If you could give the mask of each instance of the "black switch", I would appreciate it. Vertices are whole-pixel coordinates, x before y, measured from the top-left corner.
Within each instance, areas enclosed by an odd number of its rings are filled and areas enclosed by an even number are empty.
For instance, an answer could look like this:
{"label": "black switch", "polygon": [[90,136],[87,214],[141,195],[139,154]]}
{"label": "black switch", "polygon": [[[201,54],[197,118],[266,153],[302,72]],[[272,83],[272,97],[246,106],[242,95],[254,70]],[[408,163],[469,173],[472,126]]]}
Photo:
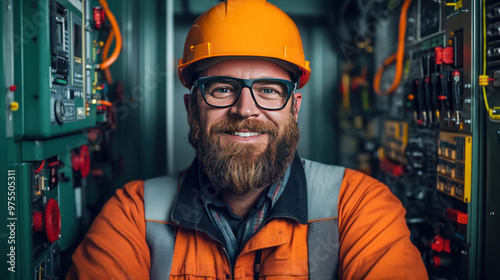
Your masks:
{"label": "black switch", "polygon": [[456,116],[456,124],[460,123],[460,114],[462,110],[462,91],[463,91],[462,87],[463,87],[461,71],[457,69],[452,71],[452,87],[453,105]]}

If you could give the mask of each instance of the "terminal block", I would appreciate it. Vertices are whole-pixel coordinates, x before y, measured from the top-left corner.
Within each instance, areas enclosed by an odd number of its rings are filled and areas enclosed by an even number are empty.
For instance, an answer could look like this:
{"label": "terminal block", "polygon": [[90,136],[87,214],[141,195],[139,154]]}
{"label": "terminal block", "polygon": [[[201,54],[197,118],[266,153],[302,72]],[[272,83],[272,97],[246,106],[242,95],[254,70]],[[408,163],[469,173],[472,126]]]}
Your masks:
{"label": "terminal block", "polygon": [[438,157],[439,155],[437,170],[437,189],[445,193],[466,203],[470,202],[471,186],[471,173],[472,151],[472,137],[467,135],[445,132],[440,132],[438,143]]}

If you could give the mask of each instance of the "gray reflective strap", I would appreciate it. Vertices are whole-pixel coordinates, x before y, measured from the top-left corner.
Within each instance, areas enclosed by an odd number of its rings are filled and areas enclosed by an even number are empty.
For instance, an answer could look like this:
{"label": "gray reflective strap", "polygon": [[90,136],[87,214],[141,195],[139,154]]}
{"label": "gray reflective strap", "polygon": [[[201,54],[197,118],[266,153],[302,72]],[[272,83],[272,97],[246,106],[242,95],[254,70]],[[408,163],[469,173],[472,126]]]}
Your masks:
{"label": "gray reflective strap", "polygon": [[309,279],[338,279],[339,255],[339,249],[338,204],[340,190],[345,171],[344,167],[335,166],[304,160],[304,169],[306,177],[308,192],[308,218],[309,222],[308,233]]}
{"label": "gray reflective strap", "polygon": [[338,203],[340,188],[344,177],[345,169],[344,167],[324,164],[307,160],[304,160],[304,169],[306,178],[308,193],[308,219],[309,221],[329,218],[338,216]]}
{"label": "gray reflective strap", "polygon": [[177,192],[178,181],[177,176],[165,176],[147,180],[145,181],[144,190],[145,220],[146,218],[146,239],[150,252],[150,279],[169,279],[171,267],[174,252],[176,228],[173,224],[167,224],[170,220],[170,215],[175,199]]}
{"label": "gray reflective strap", "polygon": [[339,240],[338,219],[331,219],[329,220],[324,220],[310,223],[308,230],[308,245],[309,267],[309,273],[310,279],[320,279],[324,280],[333,279],[338,279],[339,255]]}
{"label": "gray reflective strap", "polygon": [[178,175],[171,175],[169,176],[165,176],[149,179],[145,181],[144,194],[145,215],[145,219],[163,222],[168,222],[170,219],[171,210],[175,201],[178,189]]}
{"label": "gray reflective strap", "polygon": [[169,279],[174,252],[176,227],[166,224],[147,221],[146,226],[146,239],[150,252],[150,280],[161,279]]}

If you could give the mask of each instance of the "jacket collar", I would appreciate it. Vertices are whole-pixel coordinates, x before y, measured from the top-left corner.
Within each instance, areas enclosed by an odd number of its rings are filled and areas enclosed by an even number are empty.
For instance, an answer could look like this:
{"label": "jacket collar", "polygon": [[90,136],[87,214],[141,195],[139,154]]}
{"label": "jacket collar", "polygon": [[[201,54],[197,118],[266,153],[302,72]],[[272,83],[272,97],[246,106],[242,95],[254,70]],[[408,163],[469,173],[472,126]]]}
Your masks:
{"label": "jacket collar", "polygon": [[[196,158],[190,167],[186,172],[175,202],[171,215],[172,221],[182,227],[203,231],[210,235],[214,239],[221,240],[218,231],[211,222],[204,208],[201,191],[211,191],[201,189],[198,175],[199,163]],[[302,224],[307,224],[308,219],[307,208],[307,190],[305,174],[301,159],[296,153],[291,165],[291,173],[283,193],[269,213],[267,220],[278,218],[292,219]]]}

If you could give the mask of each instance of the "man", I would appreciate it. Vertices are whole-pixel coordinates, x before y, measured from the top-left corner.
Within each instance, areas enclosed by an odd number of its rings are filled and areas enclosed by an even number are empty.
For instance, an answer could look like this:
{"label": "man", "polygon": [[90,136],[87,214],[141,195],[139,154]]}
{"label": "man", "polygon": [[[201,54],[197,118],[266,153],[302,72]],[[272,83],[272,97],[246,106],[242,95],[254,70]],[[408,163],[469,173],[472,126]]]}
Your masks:
{"label": "man", "polygon": [[299,136],[297,121],[302,95],[294,90],[306,85],[310,72],[309,64],[304,58],[300,36],[294,22],[279,9],[263,0],[229,0],[211,9],[197,19],[187,37],[183,56],[179,64],[179,78],[192,93],[184,97],[190,127],[189,140],[198,153],[191,167],[177,178],[169,177],[129,183],[106,204],[72,258],[74,262],[67,279],[244,279],[426,279],[427,275],[418,251],[410,242],[402,206],[385,185],[356,171],[317,163],[301,159],[296,152]]}

